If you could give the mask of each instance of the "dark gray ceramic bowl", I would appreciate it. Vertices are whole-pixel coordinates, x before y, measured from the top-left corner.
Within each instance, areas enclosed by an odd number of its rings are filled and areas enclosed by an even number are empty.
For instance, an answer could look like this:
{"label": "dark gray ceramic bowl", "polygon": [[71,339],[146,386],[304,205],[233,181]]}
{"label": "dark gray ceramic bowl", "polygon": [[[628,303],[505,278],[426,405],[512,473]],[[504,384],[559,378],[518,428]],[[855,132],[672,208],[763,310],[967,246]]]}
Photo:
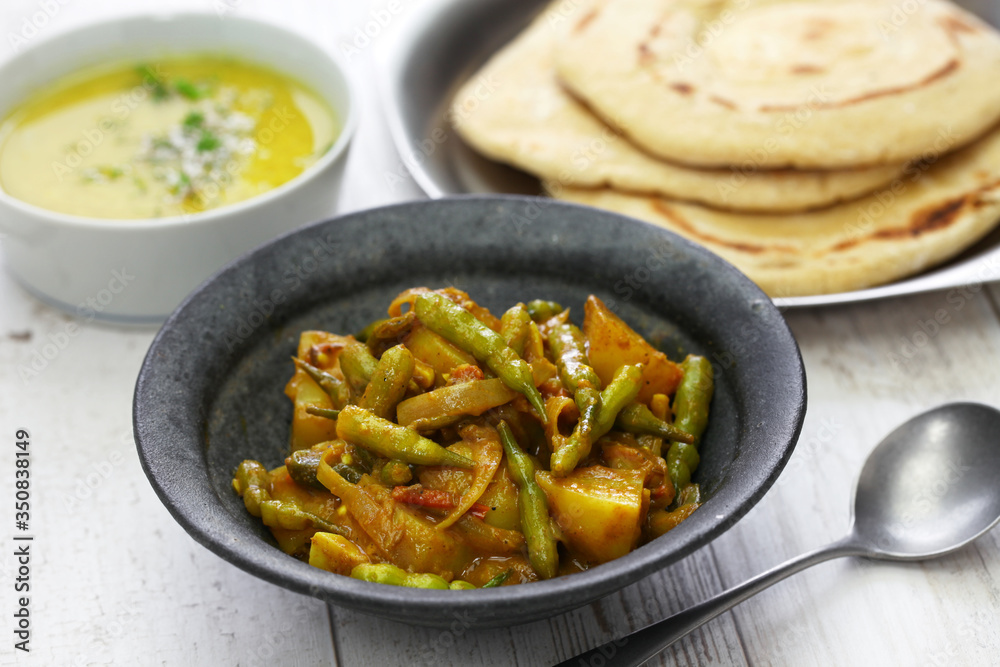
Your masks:
{"label": "dark gray ceramic bowl", "polygon": [[[234,262],[200,287],[169,318],[153,342],[139,374],[134,399],[134,430],[141,461],[152,486],[178,522],[198,541],[228,561],[268,581],[354,609],[413,624],[445,626],[461,613],[476,627],[511,625],[548,617],[603,597],[694,551],[727,530],[765,494],[790,456],[805,414],[805,377],[798,349],[780,313],[754,284],[716,256],[659,228],[605,212],[540,198],[490,196],[421,201],[350,214],[285,235]],[[280,552],[259,520],[250,516],[230,486],[232,470],[246,457],[278,466],[286,455],[291,406],[283,394],[300,330],[314,328],[350,333],[383,314],[393,295],[414,285],[457,286],[491,309],[501,310],[519,301],[540,297],[560,301],[580,316],[586,295],[594,293],[676,360],[689,351],[706,355],[715,362],[717,388],[697,476],[709,500],[676,530],[620,559],[579,574],[538,583],[476,591],[425,591],[361,582],[315,569]]]}

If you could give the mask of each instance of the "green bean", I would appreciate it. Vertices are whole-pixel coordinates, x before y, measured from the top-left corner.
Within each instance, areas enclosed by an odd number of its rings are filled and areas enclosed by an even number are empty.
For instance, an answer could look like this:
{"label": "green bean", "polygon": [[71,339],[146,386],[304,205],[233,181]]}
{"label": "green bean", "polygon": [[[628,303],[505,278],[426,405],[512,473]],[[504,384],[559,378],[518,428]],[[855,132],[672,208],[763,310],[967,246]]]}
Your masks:
{"label": "green bean", "polygon": [[501,318],[500,334],[506,343],[510,347],[520,356],[524,355],[524,350],[530,331],[531,318],[524,304],[519,303],[507,310]]}
{"label": "green bean", "polygon": [[397,403],[401,400],[413,375],[415,364],[413,356],[404,345],[397,345],[386,350],[378,361],[370,380],[358,404],[359,406],[367,409],[377,416],[387,420],[394,417]]}
{"label": "green bean", "polygon": [[316,477],[317,468],[324,452],[313,449],[302,449],[294,452],[285,459],[285,465],[289,475],[295,483],[300,486],[325,490],[325,488]]}
{"label": "green bean", "polygon": [[335,420],[340,415],[340,410],[320,407],[315,405],[307,405],[305,409],[307,413],[313,415]]}
{"label": "green bean", "polygon": [[568,323],[556,325],[550,332],[548,339],[563,383],[570,392],[574,394],[582,387],[589,387],[600,390],[601,382],[595,371],[589,364],[586,349],[586,342],[582,331],[575,325]]}
{"label": "green bean", "polygon": [[692,436],[692,444],[673,442],[668,450],[667,459],[668,472],[678,494],[688,485],[700,461],[697,447],[707,424],[709,406],[713,392],[713,370],[710,362],[704,357],[689,354],[681,365],[684,372],[683,378],[674,397],[674,427]]}
{"label": "green bean", "polygon": [[692,435],[669,423],[659,419],[643,404],[636,402],[628,405],[617,416],[615,426],[620,430],[630,433],[642,435],[652,435],[659,436],[665,439],[690,444],[694,439]]}
{"label": "green bean", "polygon": [[[349,477],[352,483],[356,483],[361,475],[372,471],[375,461],[375,459],[371,453],[364,449],[350,445],[348,447],[348,456],[352,453],[356,455],[357,460],[357,464],[340,464],[346,468],[341,472],[345,478]],[[310,414],[336,420],[341,411],[324,408],[313,405],[306,405],[306,412]]]}
{"label": "green bean", "polygon": [[690,483],[691,477],[700,462],[700,457],[694,445],[677,442],[672,442],[666,457],[668,472],[675,489],[679,493],[684,487]]}
{"label": "green bean", "polygon": [[519,447],[509,426],[505,421],[500,421],[497,427],[507,459],[509,471],[519,489],[518,497],[522,531],[525,537],[529,555],[529,561],[541,578],[546,579],[556,576],[558,568],[558,552],[550,521],[546,496],[544,492],[535,480],[535,467],[531,459]]}
{"label": "green bean", "polygon": [[349,389],[340,379],[320,369],[297,357],[293,357],[293,362],[310,376],[331,399],[336,408],[342,407],[349,401]]}
{"label": "green bean", "polygon": [[362,563],[354,567],[351,572],[351,577],[359,580],[377,583],[407,587],[430,589],[450,589],[447,581],[438,575],[427,573],[409,573],[394,565],[387,563]]}
{"label": "green bean", "polygon": [[357,484],[361,479],[364,473],[359,467],[343,463],[339,463],[330,467],[351,484]]}
{"label": "green bean", "polygon": [[482,588],[489,588],[498,587],[505,583],[513,573],[513,569],[508,569],[503,572],[495,576],[482,586]]}
{"label": "green bean", "polygon": [[696,446],[700,443],[701,437],[707,425],[709,408],[713,392],[713,371],[710,361],[704,357],[689,354],[681,365],[684,375],[674,398],[674,426],[691,435]]}
{"label": "green bean", "polygon": [[643,364],[624,365],[617,370],[611,381],[601,393],[601,406],[596,423],[593,437],[596,440],[611,430],[620,411],[635,400],[642,386],[642,380]]}
{"label": "green bean", "polygon": [[611,430],[620,411],[635,400],[641,388],[643,364],[623,366],[617,370],[610,383],[600,392],[601,403],[591,436],[591,442],[571,437],[551,456],[551,472],[558,476],[564,476],[573,470],[579,462],[589,455],[592,443]]}
{"label": "green bean", "polygon": [[356,341],[350,341],[344,347],[339,356],[340,366],[353,396],[357,398],[363,395],[364,391],[375,372],[378,362],[368,349],[366,345]]}
{"label": "green bean", "polygon": [[566,310],[560,304],[554,301],[538,300],[532,300],[525,306],[532,320],[536,322],[543,322]]}
{"label": "green bean", "polygon": [[548,338],[563,383],[572,394],[580,413],[579,419],[570,438],[573,447],[589,451],[593,441],[593,432],[601,406],[601,381],[597,374],[589,364],[586,351],[586,342],[582,331],[574,325],[566,323],[553,327]]}
{"label": "green bean", "polygon": [[397,344],[408,334],[416,320],[416,316],[411,310],[401,315],[374,322],[362,332],[366,336],[364,342],[374,356],[380,355],[384,350]]}
{"label": "green bean", "polygon": [[474,467],[473,461],[453,452],[430,440],[419,435],[416,431],[393,423],[377,416],[359,406],[347,405],[341,412],[337,422],[337,433],[338,437],[381,456],[391,459],[398,459],[410,464],[421,465],[445,465],[469,469]]}
{"label": "green bean", "polygon": [[272,499],[268,490],[270,483],[270,474],[264,466],[255,460],[245,460],[237,467],[233,481],[233,485],[238,494],[242,496],[247,510],[254,516],[260,517],[259,503]]}
{"label": "green bean", "polygon": [[678,501],[680,505],[700,504],[701,502],[700,485],[696,483],[694,484],[689,484],[683,488],[680,492]]}
{"label": "green bean", "polygon": [[257,461],[245,460],[238,467],[234,476],[233,485],[235,489],[243,498],[245,507],[251,515],[261,518],[266,526],[294,530],[302,530],[313,527],[323,531],[344,534],[345,529],[305,510],[294,501],[280,501],[272,498],[269,491],[270,481],[270,473]]}
{"label": "green bean", "polygon": [[508,387],[523,394],[544,422],[546,418],[543,398],[534,383],[530,366],[512,349],[506,344],[500,335],[482,323],[465,309],[437,293],[423,293],[414,301],[414,309],[421,322],[430,329],[469,353],[495,373]]}

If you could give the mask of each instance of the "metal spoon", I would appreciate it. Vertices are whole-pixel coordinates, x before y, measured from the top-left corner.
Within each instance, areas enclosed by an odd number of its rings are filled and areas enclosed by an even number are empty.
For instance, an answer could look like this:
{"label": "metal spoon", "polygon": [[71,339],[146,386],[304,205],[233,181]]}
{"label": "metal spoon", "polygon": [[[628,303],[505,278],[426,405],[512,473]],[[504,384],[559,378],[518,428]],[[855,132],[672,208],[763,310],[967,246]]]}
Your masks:
{"label": "metal spoon", "polygon": [[561,663],[557,667],[604,664],[627,667],[639,665],[710,620],[766,588],[803,569],[837,557],[860,556],[877,559],[907,561],[937,557],[955,551],[986,532],[1000,521],[1000,410],[976,403],[951,403],[918,415],[889,434],[871,453],[863,467],[856,486],[852,526],[846,537],[825,547],[804,554],[671,617]]}

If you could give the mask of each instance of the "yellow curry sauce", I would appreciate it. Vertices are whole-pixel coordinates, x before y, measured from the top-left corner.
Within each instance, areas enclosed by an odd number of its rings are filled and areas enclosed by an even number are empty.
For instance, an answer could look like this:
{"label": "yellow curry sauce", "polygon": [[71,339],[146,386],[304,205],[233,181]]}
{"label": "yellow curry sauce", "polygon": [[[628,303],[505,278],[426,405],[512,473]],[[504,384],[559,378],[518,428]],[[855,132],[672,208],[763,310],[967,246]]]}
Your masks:
{"label": "yellow curry sauce", "polygon": [[15,198],[53,211],[89,217],[139,219],[194,213],[241,201],[268,191],[296,177],[330,148],[340,129],[332,109],[313,92],[288,77],[262,67],[217,56],[188,56],[143,63],[121,63],[80,71],[36,93],[10,113],[0,124],[0,187]]}

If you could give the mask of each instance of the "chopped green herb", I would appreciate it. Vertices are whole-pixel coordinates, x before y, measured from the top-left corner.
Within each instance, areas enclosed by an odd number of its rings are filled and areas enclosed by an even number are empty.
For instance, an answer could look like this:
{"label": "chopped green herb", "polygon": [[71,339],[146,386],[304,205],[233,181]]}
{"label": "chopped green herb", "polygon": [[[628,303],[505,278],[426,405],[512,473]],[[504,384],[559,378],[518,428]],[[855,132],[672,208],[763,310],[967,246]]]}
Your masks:
{"label": "chopped green herb", "polygon": [[124,175],[124,170],[119,167],[113,167],[103,166],[98,168],[99,173],[109,180],[115,180]]}
{"label": "chopped green herb", "polygon": [[191,111],[184,119],[182,123],[184,127],[192,129],[201,128],[205,119],[203,113],[196,111]]}
{"label": "chopped green herb", "polygon": [[512,574],[513,570],[509,568],[503,572],[495,576],[482,586],[482,588],[500,587]]}
{"label": "chopped green herb", "polygon": [[184,79],[177,79],[174,84],[174,89],[182,96],[190,100],[197,100],[205,96],[205,92],[188,80]]}
{"label": "chopped green herb", "polygon": [[83,182],[87,183],[113,181],[124,176],[126,172],[123,167],[103,165],[97,167],[89,168],[84,171],[82,175]]}
{"label": "chopped green herb", "polygon": [[177,181],[173,186],[169,187],[171,194],[177,195],[182,194],[187,197],[191,188],[191,179],[187,174],[179,171]]}
{"label": "chopped green herb", "polygon": [[215,135],[209,131],[204,131],[195,149],[200,152],[212,151],[219,147],[221,143],[220,139]]}
{"label": "chopped green herb", "polygon": [[144,84],[150,87],[152,96],[154,100],[161,101],[169,97],[169,91],[163,79],[157,75],[149,65],[142,65],[137,68],[138,75],[142,78]]}

